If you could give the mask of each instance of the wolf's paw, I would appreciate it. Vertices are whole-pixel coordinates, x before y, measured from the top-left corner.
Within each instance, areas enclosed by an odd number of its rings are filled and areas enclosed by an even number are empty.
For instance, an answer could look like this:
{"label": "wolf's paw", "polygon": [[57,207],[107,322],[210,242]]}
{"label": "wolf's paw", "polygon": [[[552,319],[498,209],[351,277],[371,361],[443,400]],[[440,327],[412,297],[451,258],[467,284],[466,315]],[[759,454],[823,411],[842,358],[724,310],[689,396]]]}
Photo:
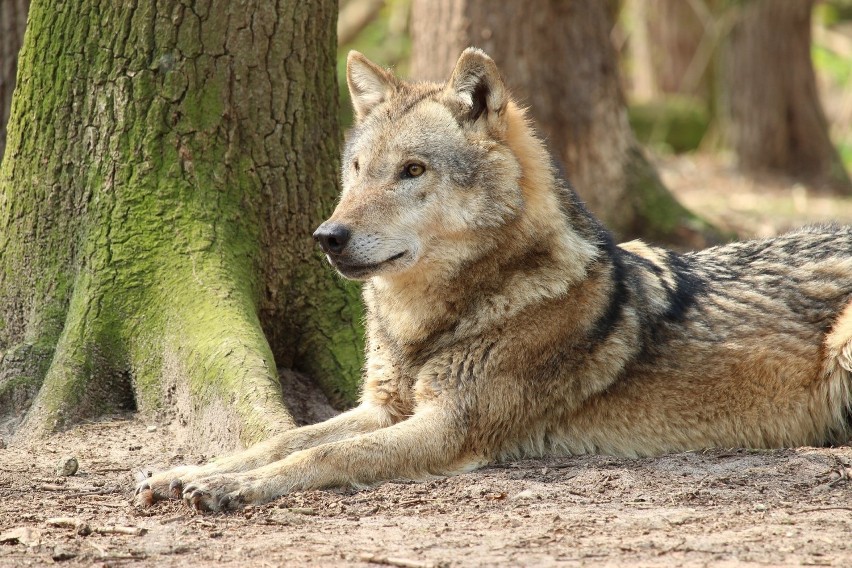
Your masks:
{"label": "wolf's paw", "polygon": [[185,502],[194,509],[201,511],[222,511],[239,509],[248,504],[259,504],[267,501],[258,487],[255,479],[251,475],[243,474],[222,474],[200,479],[184,486],[182,495]]}
{"label": "wolf's paw", "polygon": [[210,474],[207,466],[181,466],[162,472],[156,473],[138,483],[135,492],[135,501],[137,505],[148,506],[158,501],[169,499],[180,499],[183,492],[183,486],[187,483]]}

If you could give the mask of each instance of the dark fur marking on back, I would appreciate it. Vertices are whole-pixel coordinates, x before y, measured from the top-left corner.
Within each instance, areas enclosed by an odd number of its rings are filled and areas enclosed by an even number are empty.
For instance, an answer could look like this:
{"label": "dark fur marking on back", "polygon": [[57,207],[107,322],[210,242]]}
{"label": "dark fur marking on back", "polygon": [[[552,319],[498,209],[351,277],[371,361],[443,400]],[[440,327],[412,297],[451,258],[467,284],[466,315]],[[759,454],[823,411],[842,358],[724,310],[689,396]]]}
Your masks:
{"label": "dark fur marking on back", "polygon": [[589,352],[593,351],[608,339],[617,328],[622,318],[625,305],[629,299],[630,293],[626,284],[627,272],[623,256],[619,254],[612,240],[610,239],[603,246],[606,250],[606,254],[610,262],[610,277],[612,284],[612,291],[609,297],[609,304],[595,323],[588,335],[589,342],[588,347]]}
{"label": "dark fur marking on back", "polygon": [[664,315],[667,321],[679,322],[684,320],[687,311],[695,305],[699,297],[706,294],[708,290],[708,284],[705,279],[698,275],[688,258],[671,251],[667,255],[667,260],[674,276],[675,282],[675,290],[668,290],[669,308]]}
{"label": "dark fur marking on back", "polygon": [[[687,319],[688,312],[699,305],[699,299],[708,293],[709,283],[698,274],[689,257],[669,251],[666,257],[666,262],[673,275],[674,287],[660,279],[666,294],[666,309],[661,313],[655,314],[646,310],[640,311],[641,325],[641,346],[634,359],[635,363],[649,364],[661,353],[661,349],[673,336],[671,324],[681,323]],[[647,270],[647,268],[636,266],[634,270]],[[653,271],[658,278],[660,271]]]}

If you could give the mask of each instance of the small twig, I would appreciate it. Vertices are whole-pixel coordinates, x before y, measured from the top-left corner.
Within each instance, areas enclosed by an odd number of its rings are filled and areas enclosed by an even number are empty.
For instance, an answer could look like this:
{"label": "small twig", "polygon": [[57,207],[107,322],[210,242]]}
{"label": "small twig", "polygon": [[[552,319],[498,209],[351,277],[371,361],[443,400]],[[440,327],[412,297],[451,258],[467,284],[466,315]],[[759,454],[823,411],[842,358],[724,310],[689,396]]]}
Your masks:
{"label": "small twig", "polygon": [[58,517],[56,518],[50,518],[46,520],[46,524],[53,527],[72,528],[82,535],[86,535],[92,533],[107,535],[108,534],[119,534],[135,536],[140,536],[145,534],[147,530],[141,527],[131,527],[114,525],[90,527],[85,521],[78,519],[67,517]]}
{"label": "small twig", "polygon": [[359,561],[397,567],[401,568],[445,568],[449,564],[442,562],[436,562],[393,558],[363,553],[359,555]]}
{"label": "small twig", "polygon": [[801,513],[814,512],[834,510],[845,510],[852,511],[852,506],[830,506],[828,507],[823,507],[800,509],[792,512],[797,513]]}
{"label": "small twig", "polygon": [[136,536],[143,536],[148,531],[144,528],[140,527],[132,527],[113,525],[109,526],[97,527],[92,527],[92,532],[105,535],[110,534],[118,534]]}
{"label": "small twig", "polygon": [[83,488],[73,487],[52,483],[46,483],[39,486],[38,489],[44,491],[77,491],[74,493],[70,493],[66,495],[67,498],[80,497],[94,495],[116,494],[121,492],[121,490],[114,487],[101,488],[97,487],[81,487]]}
{"label": "small twig", "polygon": [[140,560],[148,558],[144,553],[131,553],[129,554],[105,554],[98,556],[98,560],[109,561],[136,560]]}
{"label": "small twig", "polygon": [[97,502],[96,505],[100,507],[116,508],[116,509],[120,508],[123,509],[131,506],[127,503],[123,503],[101,502]]}
{"label": "small twig", "polygon": [[85,488],[79,492],[66,495],[67,498],[75,498],[92,496],[119,494],[122,492],[116,488],[112,488],[94,489]]}

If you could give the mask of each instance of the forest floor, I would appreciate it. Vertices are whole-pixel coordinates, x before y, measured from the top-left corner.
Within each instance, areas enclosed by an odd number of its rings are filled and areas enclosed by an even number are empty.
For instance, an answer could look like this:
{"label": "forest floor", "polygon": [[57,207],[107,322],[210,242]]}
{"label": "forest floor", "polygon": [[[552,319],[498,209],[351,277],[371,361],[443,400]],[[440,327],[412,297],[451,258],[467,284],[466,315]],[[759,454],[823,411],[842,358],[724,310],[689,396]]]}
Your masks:
{"label": "forest floor", "polygon": [[[381,564],[404,567],[631,565],[654,566],[705,565],[852,565],[852,446],[769,451],[725,450],[668,455],[652,459],[624,459],[596,456],[524,461],[423,483],[391,482],[369,490],[312,491],[285,497],[267,505],[228,514],[199,514],[174,501],[142,510],[131,505],[137,472],[204,460],[175,444],[171,425],[147,423],[136,417],[119,417],[101,422],[86,424],[37,443],[0,450],[0,567],[46,565],[160,567],[213,566],[373,566]],[[721,226],[748,235],[768,235],[799,224],[834,220],[852,224],[852,201],[815,196],[784,180],[747,181],[716,160],[701,158],[669,158],[659,162],[665,180],[685,203]],[[56,475],[57,463],[66,455],[76,456],[80,470],[70,478]]]}

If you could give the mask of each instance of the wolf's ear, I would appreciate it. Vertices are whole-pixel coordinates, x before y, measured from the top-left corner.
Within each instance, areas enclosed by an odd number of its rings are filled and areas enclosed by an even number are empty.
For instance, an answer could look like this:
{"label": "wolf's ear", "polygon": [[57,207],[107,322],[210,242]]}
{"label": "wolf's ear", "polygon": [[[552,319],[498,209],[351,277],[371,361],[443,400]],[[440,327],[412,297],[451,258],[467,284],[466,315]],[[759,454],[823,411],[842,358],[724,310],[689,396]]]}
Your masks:
{"label": "wolf's ear", "polygon": [[508,102],[508,95],[496,64],[485,52],[477,48],[469,47],[463,51],[455,67],[447,86],[463,103],[468,120],[475,121],[484,116],[487,122],[497,121]]}
{"label": "wolf's ear", "polygon": [[347,82],[357,120],[363,120],[375,106],[386,100],[397,88],[399,83],[393,75],[372,62],[362,54],[356,51],[350,51],[347,60]]}

